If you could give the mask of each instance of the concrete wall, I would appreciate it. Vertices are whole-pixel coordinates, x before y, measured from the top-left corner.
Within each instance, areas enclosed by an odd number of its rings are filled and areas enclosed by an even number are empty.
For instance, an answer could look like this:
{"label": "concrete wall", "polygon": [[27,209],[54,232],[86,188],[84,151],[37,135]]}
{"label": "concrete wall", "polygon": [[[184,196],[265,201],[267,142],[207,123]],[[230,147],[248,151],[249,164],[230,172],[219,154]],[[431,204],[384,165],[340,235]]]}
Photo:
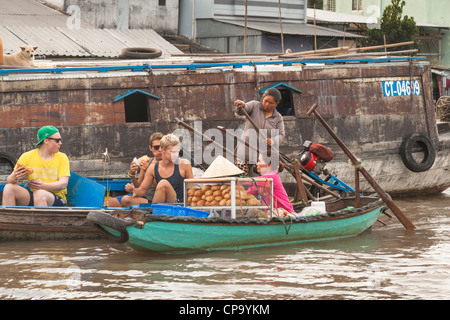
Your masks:
{"label": "concrete wall", "polygon": [[75,0],[44,0],[50,5],[62,10],[67,11],[72,14],[74,8],[80,11],[80,17],[82,21],[89,23],[97,28],[118,29],[153,29],[159,33],[178,34],[178,17],[179,13],[178,0],[166,0],[164,5],[159,5],[159,0],[93,0],[89,1]]}

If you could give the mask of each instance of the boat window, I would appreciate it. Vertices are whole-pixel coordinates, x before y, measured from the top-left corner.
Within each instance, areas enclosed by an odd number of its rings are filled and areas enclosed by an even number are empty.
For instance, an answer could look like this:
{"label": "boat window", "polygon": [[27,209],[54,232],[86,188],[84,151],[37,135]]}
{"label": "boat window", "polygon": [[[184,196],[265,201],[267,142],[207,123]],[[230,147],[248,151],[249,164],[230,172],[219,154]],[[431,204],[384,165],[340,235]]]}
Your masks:
{"label": "boat window", "polygon": [[282,98],[281,102],[280,103],[277,107],[277,111],[283,116],[291,116],[295,115],[292,91],[288,89],[284,88],[278,88],[281,94]]}
{"label": "boat window", "polygon": [[150,116],[149,109],[149,97],[146,95],[139,92],[134,93],[129,95],[124,98],[125,114],[125,120],[128,124],[128,122],[151,122]]}

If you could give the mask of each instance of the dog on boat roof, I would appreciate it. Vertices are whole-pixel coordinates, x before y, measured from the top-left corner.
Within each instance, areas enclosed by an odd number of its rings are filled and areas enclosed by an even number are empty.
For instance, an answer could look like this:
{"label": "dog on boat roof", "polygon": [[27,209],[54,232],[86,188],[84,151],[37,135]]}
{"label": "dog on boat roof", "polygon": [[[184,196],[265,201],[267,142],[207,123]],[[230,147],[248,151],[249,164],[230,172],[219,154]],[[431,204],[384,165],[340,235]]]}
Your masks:
{"label": "dog on boat roof", "polygon": [[9,55],[5,55],[3,56],[4,60],[4,65],[16,66],[27,67],[34,67],[34,64],[35,52],[38,47],[29,45],[23,45],[25,46],[21,46],[19,51],[13,54]]}

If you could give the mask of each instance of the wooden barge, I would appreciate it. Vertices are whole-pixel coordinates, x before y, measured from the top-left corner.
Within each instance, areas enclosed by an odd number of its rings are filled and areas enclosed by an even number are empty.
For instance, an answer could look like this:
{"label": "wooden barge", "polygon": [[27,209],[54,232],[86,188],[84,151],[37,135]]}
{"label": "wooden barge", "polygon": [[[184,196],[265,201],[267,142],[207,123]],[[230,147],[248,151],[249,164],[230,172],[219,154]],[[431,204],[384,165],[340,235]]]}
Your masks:
{"label": "wooden barge", "polygon": [[[175,119],[179,118],[204,132],[219,125],[229,129],[243,128],[244,120],[235,115],[232,101],[259,99],[263,91],[270,87],[276,87],[282,92],[283,102],[279,110],[283,115],[286,127],[286,139],[281,146],[281,151],[288,155],[297,155],[306,139],[331,147],[336,157],[326,166],[330,172],[337,172],[340,178],[350,184],[354,181],[354,168],[348,165],[348,160],[326,131],[314,117],[306,114],[310,106],[317,102],[321,114],[349,148],[361,159],[363,165],[386,191],[393,195],[442,191],[450,185],[450,136],[438,132],[432,95],[431,65],[420,57],[374,58],[356,58],[261,59],[215,62],[175,58],[166,60],[78,63],[68,63],[32,69],[0,69],[0,176],[4,179],[19,156],[34,146],[38,127],[51,124],[59,128],[63,139],[62,149],[70,158],[72,171],[84,176],[97,177],[126,178],[130,159],[148,153],[148,138],[153,131],[168,133],[180,128]],[[418,169],[413,171],[406,166],[402,152],[416,153],[424,159],[416,160]],[[423,148],[402,148],[413,133],[425,136],[426,142],[418,141]],[[372,192],[370,185],[361,180],[360,189],[365,192]],[[294,183],[293,177],[285,172],[281,175],[287,184]],[[193,166],[202,164],[193,160]],[[103,155],[107,149],[108,159]]]}

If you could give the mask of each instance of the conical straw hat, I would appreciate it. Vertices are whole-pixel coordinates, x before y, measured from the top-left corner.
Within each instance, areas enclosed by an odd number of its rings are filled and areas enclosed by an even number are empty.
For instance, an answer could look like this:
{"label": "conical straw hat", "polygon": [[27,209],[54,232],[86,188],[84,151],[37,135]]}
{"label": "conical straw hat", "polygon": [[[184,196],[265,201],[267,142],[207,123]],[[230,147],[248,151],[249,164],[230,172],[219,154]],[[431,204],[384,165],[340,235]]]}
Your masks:
{"label": "conical straw hat", "polygon": [[207,170],[203,174],[202,178],[211,178],[224,177],[238,175],[244,173],[244,172],[237,167],[235,165],[225,158],[223,156],[219,155],[211,164]]}

